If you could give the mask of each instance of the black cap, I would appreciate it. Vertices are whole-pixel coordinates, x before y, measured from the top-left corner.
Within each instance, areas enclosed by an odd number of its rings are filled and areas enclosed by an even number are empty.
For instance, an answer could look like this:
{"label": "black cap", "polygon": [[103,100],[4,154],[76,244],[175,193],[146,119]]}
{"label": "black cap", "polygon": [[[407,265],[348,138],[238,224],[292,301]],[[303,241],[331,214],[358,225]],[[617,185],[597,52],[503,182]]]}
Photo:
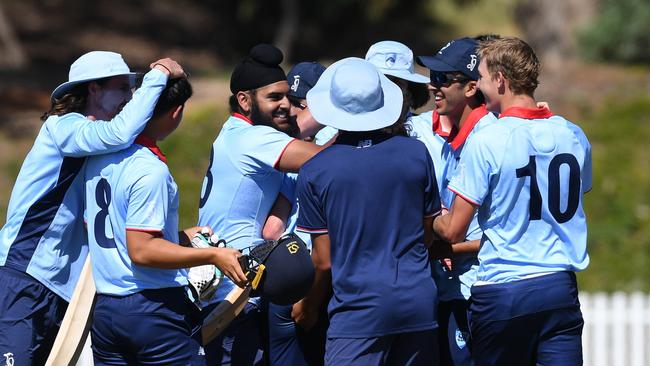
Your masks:
{"label": "black cap", "polygon": [[280,81],[286,80],[286,76],[282,68],[279,66],[283,59],[283,55],[281,50],[274,46],[269,44],[258,44],[250,50],[249,55],[236,66],[231,76],[230,85],[230,91],[234,94],[240,91],[245,91],[265,86]]}

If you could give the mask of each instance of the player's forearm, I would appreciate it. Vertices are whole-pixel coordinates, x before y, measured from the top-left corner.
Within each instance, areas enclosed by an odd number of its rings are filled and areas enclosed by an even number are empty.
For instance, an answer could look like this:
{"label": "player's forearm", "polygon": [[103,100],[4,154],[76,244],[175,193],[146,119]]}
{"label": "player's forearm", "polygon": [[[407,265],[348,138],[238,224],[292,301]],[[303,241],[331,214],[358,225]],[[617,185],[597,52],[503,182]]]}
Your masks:
{"label": "player's forearm", "polygon": [[290,213],[292,208],[291,202],[281,194],[279,194],[267,218],[262,231],[262,237],[266,240],[276,240],[280,238],[285,231]]}
{"label": "player's forearm", "polygon": [[207,248],[203,249],[182,247],[182,246],[172,243],[162,238],[154,238],[129,240],[127,232],[127,244],[129,256],[133,262],[138,265],[163,269],[170,269],[187,268],[217,262],[215,250],[220,250],[217,248]]}
{"label": "player's forearm", "polygon": [[452,225],[452,217],[451,213],[446,215],[443,215],[436,218],[433,223],[433,230],[436,235],[443,240],[451,243],[463,241],[465,237],[466,231],[460,230],[460,228]]}
{"label": "player's forearm", "polygon": [[474,254],[478,252],[480,248],[480,240],[473,240],[452,244],[452,251],[454,255],[465,254]]}

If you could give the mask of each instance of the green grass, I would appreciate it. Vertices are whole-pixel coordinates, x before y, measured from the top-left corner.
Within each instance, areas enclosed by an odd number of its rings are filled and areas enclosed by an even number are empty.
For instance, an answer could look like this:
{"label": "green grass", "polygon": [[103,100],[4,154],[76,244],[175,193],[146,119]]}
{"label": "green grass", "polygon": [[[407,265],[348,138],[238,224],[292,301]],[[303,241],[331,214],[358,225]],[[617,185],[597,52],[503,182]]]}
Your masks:
{"label": "green grass", "polygon": [[228,116],[228,111],[224,108],[220,109],[215,107],[203,107],[192,110],[189,108],[179,128],[159,145],[168,158],[168,164],[172,174],[179,188],[180,201],[179,216],[179,225],[181,229],[196,225],[198,217],[198,206],[201,187],[209,162],[209,157],[211,146]]}
{"label": "green grass", "polygon": [[650,174],[649,169],[650,151],[645,145],[650,138],[650,97],[646,96],[617,104],[604,106],[601,111],[589,118],[583,126],[592,144],[593,168],[593,190],[585,197],[585,207],[588,217],[589,231],[588,248],[591,258],[591,265],[581,276],[581,287],[587,290],[624,291],[639,290],[650,291],[650,208]]}

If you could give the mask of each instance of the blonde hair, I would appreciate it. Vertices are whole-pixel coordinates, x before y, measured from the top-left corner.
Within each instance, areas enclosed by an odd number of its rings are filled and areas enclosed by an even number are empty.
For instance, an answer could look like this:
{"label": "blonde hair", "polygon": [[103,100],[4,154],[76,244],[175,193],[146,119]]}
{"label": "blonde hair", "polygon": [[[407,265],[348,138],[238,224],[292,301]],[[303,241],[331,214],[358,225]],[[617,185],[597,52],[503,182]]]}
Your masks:
{"label": "blonde hair", "polygon": [[541,67],[540,63],[533,49],[524,41],[515,37],[504,37],[480,42],[477,50],[481,60],[485,60],[486,65],[490,75],[492,78],[497,72],[501,72],[505,79],[509,80],[509,89],[515,94],[525,94],[532,97],[539,83],[538,78]]}

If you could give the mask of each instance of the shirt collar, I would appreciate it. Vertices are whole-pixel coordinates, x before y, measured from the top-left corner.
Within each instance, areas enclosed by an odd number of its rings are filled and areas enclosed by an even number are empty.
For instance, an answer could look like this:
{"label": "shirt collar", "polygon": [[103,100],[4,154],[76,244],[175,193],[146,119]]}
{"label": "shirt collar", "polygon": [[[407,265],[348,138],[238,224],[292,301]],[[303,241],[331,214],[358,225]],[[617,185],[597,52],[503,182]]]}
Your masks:
{"label": "shirt collar", "polygon": [[239,113],[236,113],[236,112],[231,115],[234,117],[240,119],[251,125],[253,125],[253,122],[247,117]]}
{"label": "shirt collar", "polygon": [[455,150],[462,146],[469,135],[479,120],[489,113],[484,105],[481,106],[472,110],[465,120],[462,127],[460,129],[457,134],[449,137],[447,141],[451,144],[451,147]]}
{"label": "shirt collar", "polygon": [[457,130],[456,126],[452,124],[451,130],[449,132],[445,131],[442,130],[442,125],[440,121],[440,115],[436,112],[438,111],[433,110],[432,117],[432,129],[434,133],[446,139],[448,139],[451,137],[455,136],[457,132]]}
{"label": "shirt collar", "polygon": [[147,148],[159,158],[162,162],[167,163],[167,159],[161,150],[156,144],[156,141],[147,136],[141,134],[136,138],[135,143]]}
{"label": "shirt collar", "polygon": [[524,119],[545,119],[549,118],[553,116],[552,112],[547,108],[544,107],[531,109],[531,108],[514,107],[510,107],[501,113],[498,118],[509,117],[516,117]]}

